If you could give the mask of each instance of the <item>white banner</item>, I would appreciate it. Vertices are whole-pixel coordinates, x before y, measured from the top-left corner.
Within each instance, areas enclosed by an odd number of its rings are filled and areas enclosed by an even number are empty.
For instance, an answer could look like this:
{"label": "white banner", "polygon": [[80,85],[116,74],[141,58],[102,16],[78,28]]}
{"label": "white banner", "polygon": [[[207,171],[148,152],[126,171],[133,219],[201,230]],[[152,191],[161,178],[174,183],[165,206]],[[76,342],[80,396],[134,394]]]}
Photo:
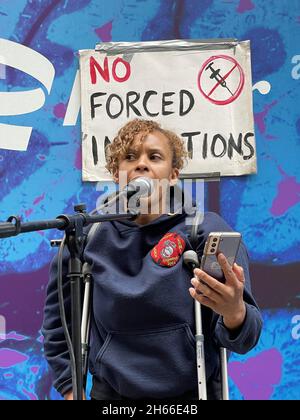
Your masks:
{"label": "white banner", "polygon": [[213,41],[172,41],[129,43],[111,43],[99,44],[96,50],[80,50],[81,97],[83,165],[83,181],[98,181],[111,179],[105,168],[105,157],[104,148],[116,135],[118,131],[127,121],[137,118],[154,120],[160,123],[163,128],[174,131],[184,139],[189,153],[189,163],[182,173],[187,174],[219,173],[223,176],[238,175],[256,173],[256,152],[254,132],[250,51],[250,41]]}

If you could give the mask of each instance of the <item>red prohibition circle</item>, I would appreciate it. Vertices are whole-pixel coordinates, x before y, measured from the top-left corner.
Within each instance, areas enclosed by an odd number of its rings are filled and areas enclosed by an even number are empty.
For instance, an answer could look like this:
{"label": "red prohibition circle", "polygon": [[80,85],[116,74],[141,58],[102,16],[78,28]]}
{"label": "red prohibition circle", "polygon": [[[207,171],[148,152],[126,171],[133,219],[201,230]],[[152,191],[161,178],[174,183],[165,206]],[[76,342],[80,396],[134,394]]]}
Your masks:
{"label": "red prohibition circle", "polygon": [[[198,87],[200,91],[203,95],[206,98],[211,102],[218,105],[226,105],[232,102],[236,99],[237,99],[240,94],[241,93],[244,86],[245,80],[245,76],[243,71],[239,63],[233,58],[229,56],[223,55],[219,55],[217,56],[213,56],[206,60],[202,66],[198,74]],[[231,70],[229,73],[230,73],[236,68],[236,66],[239,71],[240,75],[240,81],[238,86],[232,97],[225,100],[216,100],[211,98],[202,88],[200,81],[203,72],[206,67],[207,67],[208,63],[212,61],[221,58],[230,61],[235,65]],[[225,80],[227,78],[229,74],[225,76]]]}

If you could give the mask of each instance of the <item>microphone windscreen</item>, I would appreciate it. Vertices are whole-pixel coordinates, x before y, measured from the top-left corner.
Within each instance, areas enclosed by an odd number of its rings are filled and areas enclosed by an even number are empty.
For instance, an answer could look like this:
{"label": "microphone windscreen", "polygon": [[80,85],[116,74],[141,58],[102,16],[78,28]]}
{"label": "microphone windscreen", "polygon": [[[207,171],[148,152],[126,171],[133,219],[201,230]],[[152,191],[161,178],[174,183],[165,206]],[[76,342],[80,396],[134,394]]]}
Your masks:
{"label": "microphone windscreen", "polygon": [[131,192],[137,193],[138,197],[148,196],[152,194],[154,188],[154,184],[152,179],[151,178],[143,177],[139,177],[135,179],[131,181],[130,181],[127,187],[128,191]]}

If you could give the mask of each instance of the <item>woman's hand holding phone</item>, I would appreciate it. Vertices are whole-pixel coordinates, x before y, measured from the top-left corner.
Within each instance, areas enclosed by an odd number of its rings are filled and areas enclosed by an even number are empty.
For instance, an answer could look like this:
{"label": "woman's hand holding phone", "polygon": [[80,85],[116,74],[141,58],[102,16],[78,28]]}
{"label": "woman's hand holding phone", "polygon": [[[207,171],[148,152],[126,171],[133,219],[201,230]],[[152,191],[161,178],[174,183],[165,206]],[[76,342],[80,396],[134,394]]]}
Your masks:
{"label": "woman's hand holding phone", "polygon": [[223,254],[218,254],[218,261],[223,271],[226,280],[225,284],[212,277],[200,269],[195,268],[194,273],[195,277],[190,281],[194,287],[189,289],[191,296],[202,304],[208,307],[223,317],[224,324],[228,329],[233,330],[238,328],[243,324],[246,314],[246,307],[243,298],[244,285],[245,281],[242,267],[234,263],[232,268]]}

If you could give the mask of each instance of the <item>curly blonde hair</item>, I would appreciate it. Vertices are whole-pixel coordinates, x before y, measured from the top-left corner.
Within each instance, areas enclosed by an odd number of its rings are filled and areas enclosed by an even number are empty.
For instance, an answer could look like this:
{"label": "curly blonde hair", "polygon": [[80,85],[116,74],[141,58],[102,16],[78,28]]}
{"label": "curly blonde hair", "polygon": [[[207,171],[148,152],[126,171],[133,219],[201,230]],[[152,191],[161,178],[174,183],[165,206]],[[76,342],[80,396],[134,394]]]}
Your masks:
{"label": "curly blonde hair", "polygon": [[137,134],[142,133],[141,142],[145,139],[148,134],[158,131],[164,135],[168,140],[173,154],[172,161],[172,167],[181,170],[186,162],[188,154],[185,147],[183,140],[173,132],[168,130],[162,129],[160,125],[156,122],[151,120],[135,119],[130,121],[121,128],[116,136],[111,143],[106,146],[105,151],[106,159],[107,163],[105,167],[111,174],[115,174],[118,170],[120,161],[124,159]]}

